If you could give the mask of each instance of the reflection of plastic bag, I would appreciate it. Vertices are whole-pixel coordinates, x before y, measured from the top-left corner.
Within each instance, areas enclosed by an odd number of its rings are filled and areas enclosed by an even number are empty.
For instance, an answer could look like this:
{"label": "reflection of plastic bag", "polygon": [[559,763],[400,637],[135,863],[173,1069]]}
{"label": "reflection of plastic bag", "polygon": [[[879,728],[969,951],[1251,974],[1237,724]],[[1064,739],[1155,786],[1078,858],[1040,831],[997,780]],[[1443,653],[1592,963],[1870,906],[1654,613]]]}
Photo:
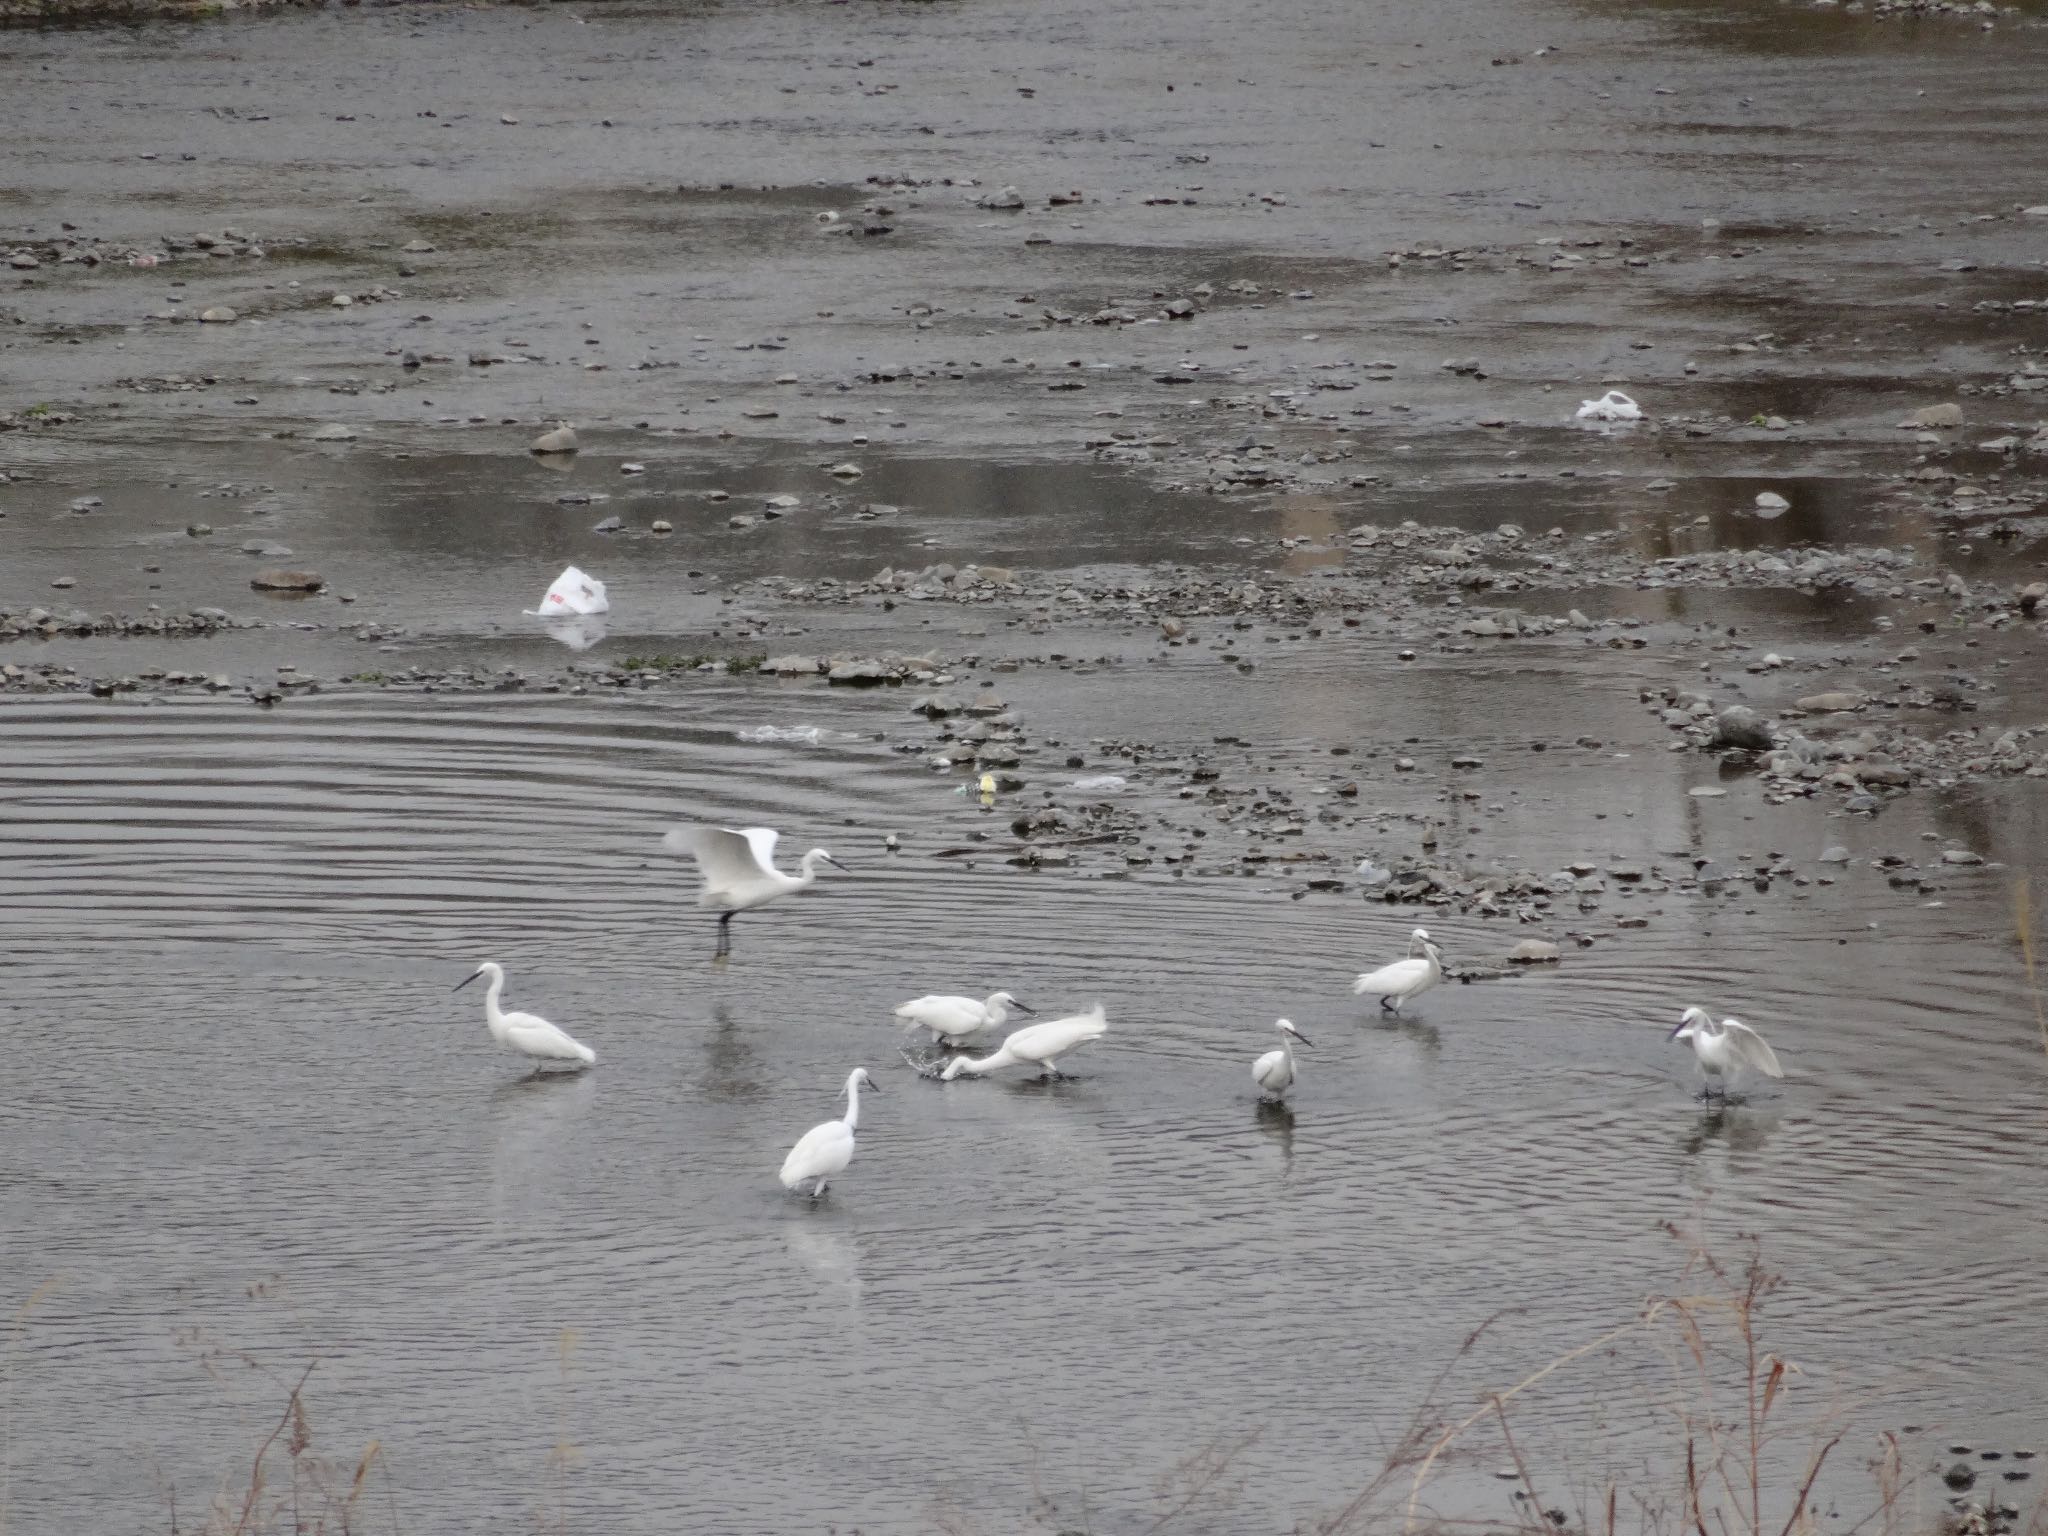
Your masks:
{"label": "reflection of plastic bag", "polygon": [[564,570],[547,591],[538,610],[523,610],[529,616],[549,617],[566,614],[600,614],[610,611],[604,583],[591,577],[572,565]]}
{"label": "reflection of plastic bag", "polygon": [[854,741],[862,738],[855,734],[816,727],[778,727],[771,724],[757,727],[739,729],[736,734],[739,741],[751,743],[766,743],[785,742],[817,747],[832,741]]}
{"label": "reflection of plastic bag", "polygon": [[1644,413],[1638,404],[1626,394],[1617,390],[1610,390],[1597,400],[1584,401],[1576,413],[1576,419],[1609,422],[1630,422],[1643,420]]}
{"label": "reflection of plastic bag", "polygon": [[551,638],[575,651],[587,651],[606,636],[606,621],[600,614],[563,614],[550,618],[545,627]]}

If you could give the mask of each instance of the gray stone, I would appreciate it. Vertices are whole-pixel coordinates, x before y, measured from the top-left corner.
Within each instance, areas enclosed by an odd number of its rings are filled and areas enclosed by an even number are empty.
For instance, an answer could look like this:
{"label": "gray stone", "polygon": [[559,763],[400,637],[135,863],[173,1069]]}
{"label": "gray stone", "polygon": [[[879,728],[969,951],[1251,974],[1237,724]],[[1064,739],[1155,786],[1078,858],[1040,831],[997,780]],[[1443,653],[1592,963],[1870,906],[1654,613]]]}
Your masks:
{"label": "gray stone", "polygon": [[1510,963],[1521,964],[1555,963],[1560,960],[1561,952],[1559,946],[1552,942],[1535,939],[1526,939],[1521,941],[1508,952],[1506,958]]}
{"label": "gray stone", "polygon": [[1837,712],[1861,709],[1867,701],[1864,695],[1851,691],[1831,691],[1803,697],[1797,700],[1797,708],[1810,712]]}
{"label": "gray stone", "polygon": [[835,685],[850,686],[875,686],[887,683],[891,675],[889,669],[878,661],[867,659],[856,659],[835,663],[826,674],[828,682]]}
{"label": "gray stone", "polygon": [[1769,751],[1773,744],[1772,734],[1767,724],[1749,706],[1735,705],[1722,710],[1715,718],[1714,731],[1711,744],[1715,747],[1752,751]]}
{"label": "gray stone", "polygon": [[257,590],[310,592],[319,590],[325,583],[315,571],[267,568],[256,573],[251,579],[251,587]]}
{"label": "gray stone", "polygon": [[1900,424],[1902,429],[1951,429],[1961,427],[1964,419],[1962,408],[1954,402],[1946,402],[1922,408]]}

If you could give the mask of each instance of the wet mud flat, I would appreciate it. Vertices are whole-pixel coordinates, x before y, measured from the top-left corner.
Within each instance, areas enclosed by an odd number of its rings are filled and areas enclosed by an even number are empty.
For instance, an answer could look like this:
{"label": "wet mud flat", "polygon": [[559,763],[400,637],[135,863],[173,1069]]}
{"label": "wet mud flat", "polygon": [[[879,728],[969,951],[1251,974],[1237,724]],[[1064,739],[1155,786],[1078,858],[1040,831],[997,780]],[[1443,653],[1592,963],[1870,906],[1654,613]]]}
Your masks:
{"label": "wet mud flat", "polygon": [[[322,12],[105,34],[0,33],[0,476],[0,722],[7,729],[5,1018],[34,1090],[8,1106],[5,1204],[32,1310],[14,1349],[13,1506],[26,1529],[203,1506],[277,1417],[266,1366],[311,1359],[315,1447],[342,1468],[377,1438],[401,1525],[497,1530],[509,1512],[612,1528],[1145,1529],[1202,1482],[1178,1529],[1325,1529],[1433,1410],[1442,1420],[1693,1281],[1681,1227],[1736,1261],[1750,1232],[1786,1282],[1766,1311],[1812,1424],[1836,1413],[1854,1440],[1814,1486],[1845,1527],[1870,1505],[1869,1446],[1900,1436],[1910,1521],[2007,1525],[2031,1509],[2043,1067],[2012,903],[2040,859],[2048,219],[2033,10],[1487,4],[1447,17],[1359,6],[784,6]],[[1477,1435],[1435,1469],[1426,1509],[1511,1524],[1596,1509],[1606,1476],[1672,1498],[1674,1386],[1655,1354],[1615,1353],[1523,1400],[1514,1430],[1543,1494],[1501,1476],[1507,1446]],[[1043,1010],[1107,1004],[1113,1032],[1070,1084],[922,1083],[901,1065],[890,1007],[919,992],[1012,987]],[[775,826],[856,866],[739,930],[727,969],[657,833],[680,816]],[[494,954],[523,1004],[591,1037],[602,1065],[582,1081],[522,1086],[444,989]],[[858,1062],[882,1080],[855,1166],[816,1211],[778,1200],[768,1173]],[[1688,1001],[1750,1019],[1793,1070],[1733,1106],[1702,1106],[1670,1027]],[[1459,979],[1393,1021],[1348,994],[1426,922]],[[1317,1040],[1288,1111],[1257,1106],[1245,1069],[1284,1013]],[[603,624],[549,627],[520,614],[571,561],[611,586]],[[1574,418],[1609,388],[1642,402],[1636,426]],[[1771,1453],[1786,1499],[1804,1474],[1803,1437]],[[137,976],[153,987],[151,1047],[135,1046]],[[978,1448],[935,1450],[933,1405]],[[526,451],[566,420],[578,453]]]}

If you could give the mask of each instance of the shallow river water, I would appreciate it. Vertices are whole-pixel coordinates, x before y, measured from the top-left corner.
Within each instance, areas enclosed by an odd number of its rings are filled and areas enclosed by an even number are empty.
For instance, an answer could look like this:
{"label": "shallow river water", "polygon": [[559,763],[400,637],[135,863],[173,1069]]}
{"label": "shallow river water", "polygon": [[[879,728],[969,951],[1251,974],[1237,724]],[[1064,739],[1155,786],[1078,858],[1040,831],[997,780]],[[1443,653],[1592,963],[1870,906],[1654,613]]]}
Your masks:
{"label": "shallow river water", "polygon": [[[1038,1491],[1116,1531],[1145,1526],[1159,1475],[1215,1437],[1264,1432],[1234,1463],[1265,1530],[1328,1513],[1371,1477],[1440,1371],[1496,1388],[1678,1285],[1684,1250],[1659,1224],[1702,1217],[1726,1259],[1753,1230],[1788,1281],[1772,1338],[1859,1427],[1924,1425],[2016,1446],[2037,1426],[2043,1123],[2037,1040],[1998,922],[1999,880],[1931,911],[1824,888],[1797,915],[1739,902],[1537,977],[1440,989],[1391,1024],[1349,998],[1351,970],[1399,948],[1409,920],[1346,898],[1295,900],[1240,880],[1073,880],[930,859],[931,832],[976,816],[924,770],[871,745],[742,744],[761,706],[738,691],[687,700],[319,698],[270,715],[210,702],[10,704],[4,817],[9,1271],[55,1281],[14,1348],[13,1506],[23,1529],[51,1529],[82,1486],[113,1529],[203,1501],[222,1448],[278,1407],[232,1353],[320,1364],[307,1393],[322,1445],[383,1440],[405,1529],[495,1530],[524,1505],[594,1528],[926,1530],[949,1509],[1010,1529]],[[1045,1011],[1108,1004],[1110,1037],[1068,1060],[1074,1082],[919,1080],[900,1064],[890,1006],[919,991],[1003,986]],[[682,810],[833,848],[853,870],[737,926],[735,959],[709,966],[710,925],[655,835]],[[1629,1357],[1566,1376],[1525,1409],[1525,1441],[1588,1478],[1670,1452],[1660,1372]],[[1793,1072],[1733,1109],[1703,1110],[1667,1025],[1690,998],[1755,1012]],[[512,996],[595,1045],[594,1072],[535,1083],[488,1045],[475,996],[448,989],[485,957],[508,964]],[[773,1170],[854,1064],[877,1073],[854,1166],[817,1207],[782,1195]],[[1289,1111],[1261,1110],[1245,1070],[1284,1011],[1316,1041]],[[1499,1509],[1482,1468],[1451,1473],[1450,1508]],[[1433,922],[1455,957],[1499,938]],[[1473,1357],[1455,1362],[1466,1333],[1511,1308]]]}

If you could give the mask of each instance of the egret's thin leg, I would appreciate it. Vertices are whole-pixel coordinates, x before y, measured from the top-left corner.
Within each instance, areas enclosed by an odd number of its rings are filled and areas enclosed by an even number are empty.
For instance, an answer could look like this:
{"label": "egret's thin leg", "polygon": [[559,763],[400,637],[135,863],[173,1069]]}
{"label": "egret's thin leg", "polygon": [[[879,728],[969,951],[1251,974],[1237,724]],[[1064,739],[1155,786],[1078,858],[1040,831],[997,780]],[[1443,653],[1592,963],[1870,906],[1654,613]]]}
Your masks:
{"label": "egret's thin leg", "polygon": [[718,924],[718,935],[714,958],[729,955],[731,946],[730,935],[730,926],[734,913],[728,911],[721,914]]}

